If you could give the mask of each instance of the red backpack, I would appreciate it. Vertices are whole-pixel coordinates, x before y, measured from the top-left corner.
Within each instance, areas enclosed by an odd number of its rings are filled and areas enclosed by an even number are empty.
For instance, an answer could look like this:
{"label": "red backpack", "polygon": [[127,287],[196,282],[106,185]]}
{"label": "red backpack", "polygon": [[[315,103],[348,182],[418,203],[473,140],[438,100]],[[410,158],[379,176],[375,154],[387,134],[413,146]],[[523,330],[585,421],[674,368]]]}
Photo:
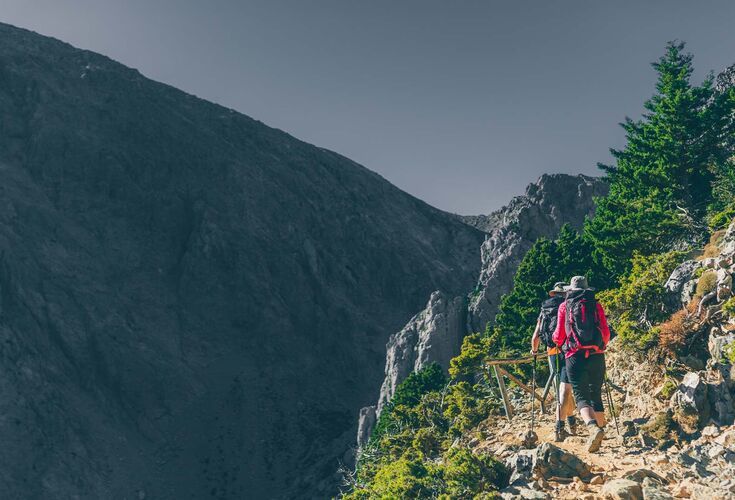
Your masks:
{"label": "red backpack", "polygon": [[566,306],[565,324],[567,337],[564,347],[565,352],[581,350],[585,351],[586,355],[604,352],[605,346],[600,328],[600,323],[597,310],[597,303],[593,289],[568,291],[565,302]]}

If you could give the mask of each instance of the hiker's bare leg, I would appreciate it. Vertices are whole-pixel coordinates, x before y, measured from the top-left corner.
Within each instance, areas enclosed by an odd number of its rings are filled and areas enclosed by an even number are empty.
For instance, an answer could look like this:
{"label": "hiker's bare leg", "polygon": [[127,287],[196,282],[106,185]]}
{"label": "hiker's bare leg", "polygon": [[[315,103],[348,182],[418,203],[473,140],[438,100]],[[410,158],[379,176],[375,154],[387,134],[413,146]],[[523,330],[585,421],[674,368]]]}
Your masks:
{"label": "hiker's bare leg", "polygon": [[593,408],[589,406],[585,406],[580,409],[580,414],[585,424],[586,424],[592,421],[597,421],[596,413]]}
{"label": "hiker's bare leg", "polygon": [[600,412],[595,411],[594,414],[594,418],[596,421],[598,426],[602,428],[607,424],[604,412],[600,411]]}

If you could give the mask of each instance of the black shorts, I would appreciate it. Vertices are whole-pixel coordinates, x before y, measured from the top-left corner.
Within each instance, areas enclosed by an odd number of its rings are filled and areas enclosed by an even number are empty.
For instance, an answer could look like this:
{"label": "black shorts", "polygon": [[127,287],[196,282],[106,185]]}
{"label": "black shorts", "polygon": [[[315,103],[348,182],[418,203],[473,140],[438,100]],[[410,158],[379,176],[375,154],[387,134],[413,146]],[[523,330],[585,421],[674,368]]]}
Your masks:
{"label": "black shorts", "polygon": [[567,372],[566,365],[563,354],[552,354],[548,356],[551,373],[555,374],[559,371],[560,379],[560,383],[569,383]]}
{"label": "black shorts", "polygon": [[585,358],[585,352],[580,351],[566,359],[566,366],[567,376],[572,387],[574,397],[577,403],[578,410],[587,407],[591,407],[596,411],[600,412],[604,411],[602,396],[602,388],[605,378],[605,354],[591,354]]}

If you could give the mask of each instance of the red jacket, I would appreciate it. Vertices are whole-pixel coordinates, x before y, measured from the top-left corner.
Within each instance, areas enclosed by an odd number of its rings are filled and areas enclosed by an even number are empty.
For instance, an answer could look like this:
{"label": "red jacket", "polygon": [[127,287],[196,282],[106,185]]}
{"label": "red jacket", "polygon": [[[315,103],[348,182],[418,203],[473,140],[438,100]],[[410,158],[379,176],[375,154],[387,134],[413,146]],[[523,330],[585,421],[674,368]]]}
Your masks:
{"label": "red jacket", "polygon": [[[559,346],[561,346],[567,341],[566,322],[566,301],[559,306],[556,329],[551,339]],[[599,326],[605,348],[610,340],[610,332],[604,311],[600,303],[598,301],[596,304],[597,313],[599,321]],[[580,349],[576,348],[566,352],[565,357],[570,357]]]}

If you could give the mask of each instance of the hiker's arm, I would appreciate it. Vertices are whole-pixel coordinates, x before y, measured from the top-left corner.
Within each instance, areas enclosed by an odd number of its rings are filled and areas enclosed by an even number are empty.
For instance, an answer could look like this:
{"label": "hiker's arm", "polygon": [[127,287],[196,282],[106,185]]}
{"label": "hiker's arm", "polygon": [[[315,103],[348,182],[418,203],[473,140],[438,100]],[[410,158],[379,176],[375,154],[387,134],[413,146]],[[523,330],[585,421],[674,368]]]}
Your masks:
{"label": "hiker's arm", "polygon": [[557,346],[563,345],[566,340],[567,335],[565,329],[565,323],[566,305],[565,303],[561,303],[558,309],[557,322],[555,331],[552,337],[552,339]]}
{"label": "hiker's arm", "polygon": [[597,315],[598,313],[600,331],[602,336],[603,342],[606,347],[609,342],[610,338],[610,331],[604,311],[602,306],[598,301],[597,306]]}
{"label": "hiker's arm", "polygon": [[540,341],[539,333],[541,324],[541,316],[537,320],[536,326],[531,340],[532,346],[531,350],[532,354],[536,354],[538,352]]}

